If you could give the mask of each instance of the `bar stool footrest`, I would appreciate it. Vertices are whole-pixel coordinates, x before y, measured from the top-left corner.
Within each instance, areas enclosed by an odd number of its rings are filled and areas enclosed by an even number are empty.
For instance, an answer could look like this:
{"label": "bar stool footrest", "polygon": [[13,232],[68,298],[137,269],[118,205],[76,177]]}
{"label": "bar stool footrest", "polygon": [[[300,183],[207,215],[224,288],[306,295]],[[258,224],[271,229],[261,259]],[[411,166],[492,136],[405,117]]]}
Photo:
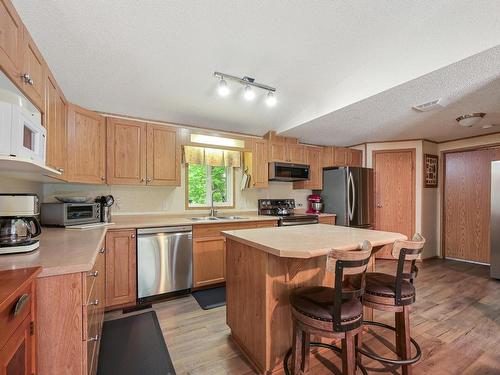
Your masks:
{"label": "bar stool footrest", "polygon": [[[414,339],[410,337],[410,340],[416,351],[415,357],[406,360],[400,359],[394,359],[382,357],[375,354],[367,351],[360,347],[356,348],[357,353],[361,354],[367,357],[372,359],[383,363],[402,366],[403,365],[411,365],[419,361],[421,357],[421,349],[418,343]],[[380,322],[372,321],[368,321],[364,320],[363,325],[367,325],[376,326],[388,329],[396,332],[396,328],[392,326]]]}
{"label": "bar stool footrest", "polygon": [[[338,347],[334,345],[322,343],[323,342],[310,342],[310,347],[320,347],[330,349],[339,353],[343,351]],[[283,365],[285,375],[291,375],[290,371],[288,367],[288,361],[292,353],[292,348],[290,348],[288,352],[286,354],[284,358]],[[358,361],[356,361],[356,366],[360,369],[363,374],[364,375],[368,375],[368,373],[365,367]]]}

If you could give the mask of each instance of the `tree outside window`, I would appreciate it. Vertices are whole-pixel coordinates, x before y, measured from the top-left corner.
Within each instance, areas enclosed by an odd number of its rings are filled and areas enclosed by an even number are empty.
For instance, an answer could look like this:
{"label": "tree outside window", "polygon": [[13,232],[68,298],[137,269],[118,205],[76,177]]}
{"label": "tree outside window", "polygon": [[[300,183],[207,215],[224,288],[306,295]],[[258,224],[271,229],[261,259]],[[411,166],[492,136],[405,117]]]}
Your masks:
{"label": "tree outside window", "polygon": [[233,205],[233,168],[229,167],[221,167],[193,164],[188,164],[187,169],[188,176],[187,180],[188,190],[188,207],[210,207],[212,192],[214,192],[214,206],[223,207],[228,207]]}

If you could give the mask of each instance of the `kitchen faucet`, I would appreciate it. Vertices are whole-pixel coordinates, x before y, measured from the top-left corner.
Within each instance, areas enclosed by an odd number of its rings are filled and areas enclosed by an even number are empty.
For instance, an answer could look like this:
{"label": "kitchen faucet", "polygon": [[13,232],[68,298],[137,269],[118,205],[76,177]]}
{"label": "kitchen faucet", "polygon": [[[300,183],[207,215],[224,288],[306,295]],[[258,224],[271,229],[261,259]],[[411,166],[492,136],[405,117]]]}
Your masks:
{"label": "kitchen faucet", "polygon": [[[213,190],[211,196],[211,207],[209,212],[209,216],[212,217],[216,217],[217,212],[218,211],[214,209],[214,194],[218,192],[217,190]],[[222,193],[222,192],[219,193],[223,194]]]}

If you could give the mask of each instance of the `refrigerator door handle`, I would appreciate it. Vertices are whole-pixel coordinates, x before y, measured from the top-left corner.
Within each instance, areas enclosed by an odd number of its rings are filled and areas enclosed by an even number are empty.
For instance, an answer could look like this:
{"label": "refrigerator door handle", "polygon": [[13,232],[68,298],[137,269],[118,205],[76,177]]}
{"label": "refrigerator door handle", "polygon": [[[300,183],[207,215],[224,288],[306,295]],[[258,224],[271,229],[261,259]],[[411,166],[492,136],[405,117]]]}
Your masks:
{"label": "refrigerator door handle", "polygon": [[350,195],[351,185],[350,187],[351,181],[351,173],[349,172],[350,174],[348,178],[347,179],[347,214],[345,220],[345,224],[346,226],[350,226],[351,216],[351,202]]}
{"label": "refrigerator door handle", "polygon": [[354,180],[352,174],[351,172],[349,177],[351,181],[350,185],[352,190],[352,205],[350,213],[350,219],[352,222],[353,218],[355,209],[356,201],[356,192]]}

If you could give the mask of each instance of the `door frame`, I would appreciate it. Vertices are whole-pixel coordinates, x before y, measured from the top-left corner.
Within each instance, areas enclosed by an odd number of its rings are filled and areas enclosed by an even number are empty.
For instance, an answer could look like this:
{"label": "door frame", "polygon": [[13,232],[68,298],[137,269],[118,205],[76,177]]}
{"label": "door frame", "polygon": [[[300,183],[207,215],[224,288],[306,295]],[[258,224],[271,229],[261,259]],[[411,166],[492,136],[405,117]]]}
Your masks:
{"label": "door frame", "polygon": [[374,200],[373,204],[375,207],[373,208],[374,214],[374,224],[378,223],[377,222],[376,196],[377,196],[376,188],[377,184],[376,163],[376,154],[386,153],[411,152],[412,164],[413,173],[412,174],[411,195],[413,203],[411,206],[411,214],[412,220],[411,224],[412,230],[412,234],[414,234],[416,229],[416,164],[416,148],[406,148],[402,149],[388,149],[372,150],[372,168],[374,172]]}
{"label": "door frame", "polygon": [[[439,166],[441,170],[438,177],[442,180],[441,191],[439,192],[440,202],[440,239],[441,253],[440,255],[442,259],[446,259],[445,236],[445,218],[444,207],[445,203],[446,177],[446,155],[448,154],[474,151],[478,151],[490,149],[500,149],[500,143],[497,142],[489,144],[485,145],[478,145],[446,150],[440,152],[441,165]],[[474,263],[473,261],[463,260],[458,261],[470,262]]]}

